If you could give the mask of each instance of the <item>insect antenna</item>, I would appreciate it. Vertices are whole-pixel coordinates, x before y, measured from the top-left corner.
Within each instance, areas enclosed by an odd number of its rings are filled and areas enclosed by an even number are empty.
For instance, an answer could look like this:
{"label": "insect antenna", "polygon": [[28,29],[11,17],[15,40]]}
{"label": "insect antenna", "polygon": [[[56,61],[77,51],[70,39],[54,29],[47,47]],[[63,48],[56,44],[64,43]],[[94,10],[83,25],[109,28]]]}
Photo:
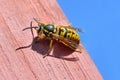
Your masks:
{"label": "insect antenna", "polygon": [[30,27],[24,28],[22,31],[29,29],[31,29],[31,32],[34,40],[33,28],[35,29],[39,27],[33,26],[32,25],[32,20],[30,23]]}
{"label": "insect antenna", "polygon": [[[32,22],[31,20],[30,27],[24,28],[23,31],[29,29],[31,29],[31,31],[33,38],[33,42],[34,40],[33,28],[36,29],[37,27],[32,26]],[[32,44],[32,42],[30,45],[17,48],[16,51],[20,49],[28,48],[33,45]]]}
{"label": "insect antenna", "polygon": [[[31,29],[32,37],[33,35],[33,39],[34,41],[34,36],[32,28],[33,28],[32,25],[32,20],[30,24]],[[34,26],[34,28],[35,28],[35,27]]]}
{"label": "insect antenna", "polygon": [[35,20],[38,24],[39,22],[37,19],[33,17],[34,21]]}

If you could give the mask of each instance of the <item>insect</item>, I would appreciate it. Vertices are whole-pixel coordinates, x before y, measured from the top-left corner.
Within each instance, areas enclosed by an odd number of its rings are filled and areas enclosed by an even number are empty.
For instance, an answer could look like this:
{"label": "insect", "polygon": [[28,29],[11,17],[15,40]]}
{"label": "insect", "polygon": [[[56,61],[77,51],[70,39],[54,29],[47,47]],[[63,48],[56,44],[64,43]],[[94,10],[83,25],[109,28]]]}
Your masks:
{"label": "insect", "polygon": [[[53,41],[56,40],[56,41],[61,43],[73,50],[77,52],[80,52],[81,54],[81,49],[79,45],[80,41],[80,37],[77,33],[76,30],[80,31],[78,32],[84,32],[80,29],[78,28],[74,28],[70,26],[72,25],[55,25],[42,22],[41,21],[36,19],[37,18],[33,18],[38,24],[38,26],[32,26],[32,22],[31,20],[30,27],[28,27],[22,30],[31,29],[31,32],[33,36],[33,31],[32,29],[35,29],[37,33],[37,37],[36,41],[39,41],[41,39],[49,39],[50,41],[49,48],[47,52],[47,53],[44,54],[43,58],[44,58],[49,55],[50,52],[53,46]],[[18,49],[20,49],[19,47]]]}

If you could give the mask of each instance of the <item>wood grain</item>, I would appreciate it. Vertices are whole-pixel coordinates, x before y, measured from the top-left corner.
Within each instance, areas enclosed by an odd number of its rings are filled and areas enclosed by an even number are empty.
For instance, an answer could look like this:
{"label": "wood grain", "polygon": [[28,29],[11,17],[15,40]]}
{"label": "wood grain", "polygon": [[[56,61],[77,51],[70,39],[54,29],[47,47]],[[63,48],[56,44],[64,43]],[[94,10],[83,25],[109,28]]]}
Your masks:
{"label": "wood grain", "polygon": [[[64,14],[60,8],[56,0],[0,0],[0,80],[101,80],[103,79],[96,67],[94,63],[92,61],[85,49],[82,50],[82,54],[77,53],[72,51],[68,48],[63,45],[56,42],[54,42],[54,47],[51,52],[52,53],[49,54],[57,56],[56,57],[52,56],[48,56],[45,58],[43,58],[42,54],[44,51],[45,53],[48,48],[49,41],[43,40],[40,41],[40,43],[36,44],[32,40],[32,36],[30,30],[22,31],[23,28],[30,26],[30,23],[33,19],[33,17],[37,18],[42,21],[54,24],[69,24],[69,23]],[[32,42],[32,46],[29,48],[24,49],[16,51],[14,50],[17,48],[21,46],[25,46],[31,44]],[[37,25],[34,21],[32,25]],[[36,34],[34,30],[35,36]]]}

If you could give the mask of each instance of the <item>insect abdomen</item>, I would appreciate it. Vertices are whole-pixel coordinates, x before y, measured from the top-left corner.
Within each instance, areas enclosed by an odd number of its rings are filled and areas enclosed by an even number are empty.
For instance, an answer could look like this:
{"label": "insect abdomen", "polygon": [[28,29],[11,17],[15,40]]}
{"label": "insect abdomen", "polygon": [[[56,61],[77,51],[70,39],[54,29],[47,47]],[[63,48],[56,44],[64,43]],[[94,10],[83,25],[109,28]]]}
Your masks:
{"label": "insect abdomen", "polygon": [[74,42],[78,44],[80,41],[80,37],[79,36],[73,29],[61,27],[60,29],[59,27],[59,35]]}

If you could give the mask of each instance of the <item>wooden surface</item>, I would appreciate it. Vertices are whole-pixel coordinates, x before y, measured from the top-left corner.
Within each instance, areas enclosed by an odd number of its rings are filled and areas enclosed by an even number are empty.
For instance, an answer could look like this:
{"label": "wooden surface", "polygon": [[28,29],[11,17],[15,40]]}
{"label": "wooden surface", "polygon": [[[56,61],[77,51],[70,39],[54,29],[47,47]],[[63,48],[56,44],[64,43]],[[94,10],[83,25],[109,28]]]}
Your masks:
{"label": "wooden surface", "polygon": [[[53,54],[58,57],[50,56],[43,58],[43,57],[41,53],[45,52],[48,48],[48,46],[49,42],[45,40],[40,41],[40,43],[36,44],[34,44],[34,40],[32,43],[32,36],[30,30],[22,31],[23,28],[30,26],[30,21],[34,20],[32,18],[34,17],[39,19],[42,21],[51,23],[56,24],[67,24],[69,23],[66,18],[64,14],[60,8],[55,0],[0,0],[0,80],[102,80],[102,77],[98,71],[96,67],[89,56],[85,50],[82,50],[82,54],[77,53],[73,52],[63,45],[56,42],[54,44],[54,48],[51,53],[51,55]],[[25,46],[30,44],[31,42],[33,47],[15,51],[15,49],[21,46]],[[35,21],[33,25],[36,25]],[[60,57],[63,56],[65,57]],[[56,58],[59,57],[61,58]]]}

